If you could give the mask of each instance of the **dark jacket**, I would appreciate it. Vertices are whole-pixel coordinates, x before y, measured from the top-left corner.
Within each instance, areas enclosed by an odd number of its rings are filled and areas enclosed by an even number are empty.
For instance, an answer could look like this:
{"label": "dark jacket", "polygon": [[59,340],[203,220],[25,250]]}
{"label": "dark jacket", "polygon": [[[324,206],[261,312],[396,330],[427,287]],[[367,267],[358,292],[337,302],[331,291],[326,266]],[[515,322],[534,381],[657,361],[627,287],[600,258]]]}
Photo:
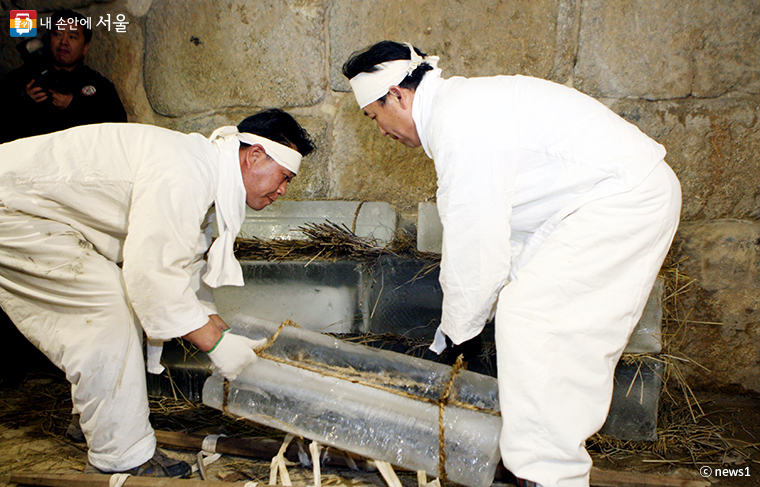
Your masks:
{"label": "dark jacket", "polygon": [[[0,121],[0,142],[6,142],[20,138],[49,133],[81,125],[108,122],[127,122],[127,115],[114,86],[109,80],[84,64],[80,64],[73,71],[49,69],[41,75],[40,69],[33,69],[25,65],[9,73],[0,84],[0,94],[5,114]],[[54,106],[50,97],[42,102],[35,102],[26,94],[25,87],[34,78],[37,85],[62,93],[73,93],[73,99],[66,109],[60,109]]]}

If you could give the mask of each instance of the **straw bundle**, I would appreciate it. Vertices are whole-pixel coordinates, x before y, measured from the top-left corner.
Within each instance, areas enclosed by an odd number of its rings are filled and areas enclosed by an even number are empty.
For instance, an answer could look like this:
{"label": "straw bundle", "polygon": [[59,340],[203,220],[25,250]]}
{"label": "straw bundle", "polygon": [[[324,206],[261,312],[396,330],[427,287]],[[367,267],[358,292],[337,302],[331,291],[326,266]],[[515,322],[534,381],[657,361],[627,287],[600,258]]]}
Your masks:
{"label": "straw bundle", "polygon": [[297,228],[306,238],[289,240],[265,240],[256,238],[246,239],[237,238],[235,245],[235,255],[240,260],[264,260],[271,261],[294,260],[320,260],[333,261],[340,258],[348,258],[368,262],[373,262],[383,255],[409,255],[437,262],[441,257],[437,254],[421,253],[416,250],[416,241],[407,231],[399,230],[389,244],[385,246],[380,245],[375,239],[359,237],[344,225],[339,225],[328,221],[322,224],[310,223]]}

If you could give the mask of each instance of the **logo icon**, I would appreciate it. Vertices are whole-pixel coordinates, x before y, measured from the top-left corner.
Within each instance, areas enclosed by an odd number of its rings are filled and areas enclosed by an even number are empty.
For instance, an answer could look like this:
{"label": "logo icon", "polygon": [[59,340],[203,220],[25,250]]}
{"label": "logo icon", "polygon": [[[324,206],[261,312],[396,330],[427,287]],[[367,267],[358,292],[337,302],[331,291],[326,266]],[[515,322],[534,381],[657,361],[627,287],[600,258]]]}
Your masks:
{"label": "logo icon", "polygon": [[11,37],[36,37],[37,31],[37,14],[35,10],[11,10],[10,21],[10,31]]}

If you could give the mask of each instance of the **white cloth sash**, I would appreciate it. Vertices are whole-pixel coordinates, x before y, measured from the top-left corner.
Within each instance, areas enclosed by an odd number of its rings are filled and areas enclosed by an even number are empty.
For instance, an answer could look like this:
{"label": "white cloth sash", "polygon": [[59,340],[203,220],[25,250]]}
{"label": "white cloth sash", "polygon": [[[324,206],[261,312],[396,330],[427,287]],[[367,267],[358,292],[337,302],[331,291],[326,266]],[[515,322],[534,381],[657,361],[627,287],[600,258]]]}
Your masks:
{"label": "white cloth sash", "polygon": [[246,193],[240,169],[239,154],[240,141],[235,133],[228,133],[219,132],[228,127],[224,127],[214,132],[210,139],[219,154],[219,176],[215,200],[216,220],[219,235],[209,249],[207,257],[209,267],[203,277],[203,281],[208,285],[214,288],[227,285],[243,286],[244,282],[241,267],[234,255],[234,243],[245,218],[246,198]]}

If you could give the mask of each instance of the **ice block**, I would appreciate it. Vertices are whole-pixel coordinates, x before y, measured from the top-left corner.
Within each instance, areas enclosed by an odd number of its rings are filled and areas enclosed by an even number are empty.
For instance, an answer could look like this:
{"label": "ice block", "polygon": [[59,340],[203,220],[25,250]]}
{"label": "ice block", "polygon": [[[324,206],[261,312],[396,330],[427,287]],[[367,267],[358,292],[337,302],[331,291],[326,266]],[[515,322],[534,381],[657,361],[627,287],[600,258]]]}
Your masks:
{"label": "ice block", "polygon": [[305,238],[299,228],[307,223],[324,223],[328,221],[338,225],[344,225],[358,236],[374,240],[380,245],[385,245],[394,238],[398,222],[397,211],[389,204],[384,202],[330,201],[289,201],[285,200],[269,206],[260,211],[248,210],[240,234],[240,238],[283,239],[289,240]]}
{"label": "ice block", "polygon": [[[433,476],[439,476],[439,401],[444,398],[452,367],[400,354],[340,341],[330,336],[286,326],[275,342],[225,390],[223,378],[215,373],[206,381],[203,391],[204,404],[247,419],[372,459],[383,460],[408,470],[423,470]],[[466,486],[483,487],[491,485],[500,457],[498,443],[501,426],[495,378],[461,370],[456,375],[443,411],[445,471],[450,480]],[[271,336],[279,325],[247,317],[236,317],[232,326],[235,332],[258,338]]]}
{"label": "ice block", "polygon": [[363,296],[366,280],[370,278],[366,266],[358,262],[345,260],[337,261],[285,261],[273,262],[258,260],[242,260],[241,264],[245,286],[224,286],[213,290],[220,317],[228,322],[238,315],[247,315],[278,323],[290,319],[309,329],[326,333],[364,333],[369,327],[368,300]]}

